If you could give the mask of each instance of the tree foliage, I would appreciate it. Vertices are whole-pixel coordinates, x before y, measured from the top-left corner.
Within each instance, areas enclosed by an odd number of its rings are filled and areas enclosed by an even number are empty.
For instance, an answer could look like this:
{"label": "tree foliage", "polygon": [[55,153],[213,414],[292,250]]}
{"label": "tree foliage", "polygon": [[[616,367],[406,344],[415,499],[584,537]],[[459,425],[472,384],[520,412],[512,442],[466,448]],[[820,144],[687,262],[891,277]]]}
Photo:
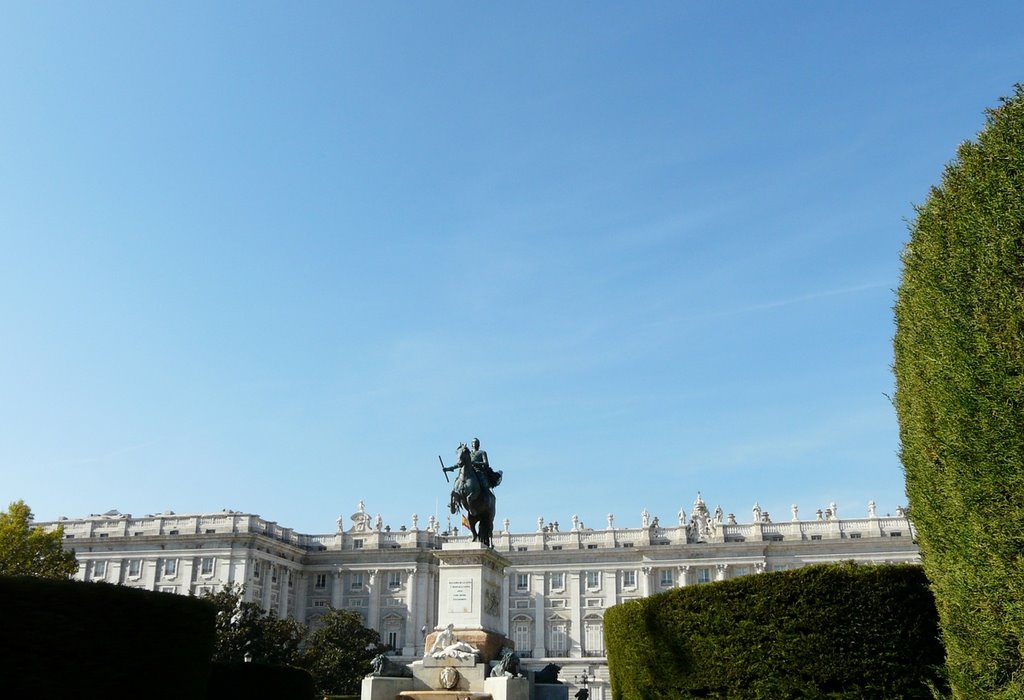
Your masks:
{"label": "tree foliage", "polygon": [[252,663],[281,666],[287,665],[303,668],[312,675],[318,692],[322,694],[358,693],[361,680],[370,669],[369,662],[374,656],[388,649],[380,640],[378,632],[364,627],[358,614],[344,610],[331,610],[322,616],[314,630],[292,619],[281,619],[266,613],[256,602],[244,602],[244,588],[235,584],[217,592],[204,595],[204,599],[213,603],[217,609],[215,642],[213,661],[225,664],[236,664],[244,662],[246,654],[250,654]]}
{"label": "tree foliage", "polygon": [[1024,88],[1017,86],[1015,94],[987,113],[986,125],[976,142],[965,142],[917,214],[903,258],[904,270],[896,306],[895,366],[897,410],[907,491],[926,570],[936,597],[948,658],[948,668],[955,698],[1024,698],[1024,346]]}
{"label": "tree foliage", "polygon": [[300,665],[299,649],[307,631],[305,626],[292,619],[281,619],[265,613],[257,603],[243,601],[243,590],[241,586],[228,586],[218,592],[207,594],[203,597],[214,604],[217,610],[215,643],[213,661],[227,664],[244,662],[246,654],[250,654],[252,662],[270,665]]}
{"label": "tree foliage", "polygon": [[319,624],[306,638],[303,665],[313,676],[317,691],[324,694],[355,694],[359,692],[361,678],[371,670],[369,662],[374,656],[387,650],[387,646],[382,644],[378,633],[374,630],[364,627],[358,614],[347,610],[332,609],[320,618]]}
{"label": "tree foliage", "polygon": [[747,700],[790,698],[815,698],[839,700],[932,698],[931,686],[940,686],[943,655],[934,600],[921,567],[906,565],[859,566],[839,564],[747,576],[712,584],[685,587],[611,607],[605,614],[605,636],[613,696],[625,700],[675,700],[685,698],[743,698]]}
{"label": "tree foliage", "polygon": [[77,571],[78,567],[74,552],[68,552],[63,549],[63,527],[59,526],[53,531],[48,533],[37,527],[31,527],[32,514],[28,505],[20,500],[10,504],[7,513],[0,513],[0,575],[12,576],[25,575],[57,579],[71,578]]}

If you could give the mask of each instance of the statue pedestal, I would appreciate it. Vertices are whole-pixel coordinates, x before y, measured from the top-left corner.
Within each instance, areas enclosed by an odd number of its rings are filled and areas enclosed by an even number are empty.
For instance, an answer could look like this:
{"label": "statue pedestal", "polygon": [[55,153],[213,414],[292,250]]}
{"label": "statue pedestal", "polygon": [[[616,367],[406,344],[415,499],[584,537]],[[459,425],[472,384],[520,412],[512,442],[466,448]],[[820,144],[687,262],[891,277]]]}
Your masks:
{"label": "statue pedestal", "polygon": [[527,677],[487,677],[484,682],[484,691],[490,695],[494,700],[530,700],[529,683]]}
{"label": "statue pedestal", "polygon": [[501,647],[514,645],[503,633],[502,614],[503,587],[505,582],[504,572],[510,563],[505,557],[477,542],[444,543],[441,550],[434,553],[440,563],[439,575],[438,628],[426,638],[426,649],[430,650],[439,631],[452,624],[458,639],[480,650],[481,661],[486,669],[490,661],[500,657]]}
{"label": "statue pedestal", "polygon": [[361,700],[393,700],[404,691],[412,690],[415,686],[413,678],[371,677],[365,677],[361,684]]}

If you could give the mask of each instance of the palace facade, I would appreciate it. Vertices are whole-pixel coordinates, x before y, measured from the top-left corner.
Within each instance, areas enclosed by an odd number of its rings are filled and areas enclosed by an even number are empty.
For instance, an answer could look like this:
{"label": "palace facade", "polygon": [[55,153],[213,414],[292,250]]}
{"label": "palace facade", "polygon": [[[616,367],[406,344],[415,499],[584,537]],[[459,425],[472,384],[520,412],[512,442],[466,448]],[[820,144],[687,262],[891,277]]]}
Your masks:
{"label": "palace facade", "polygon": [[[603,529],[584,527],[576,517],[567,529],[538,519],[536,532],[510,533],[508,520],[494,538],[494,548],[511,562],[504,574],[501,608],[502,622],[527,666],[562,665],[561,679],[571,685],[586,671],[594,700],[610,699],[603,636],[603,613],[611,605],[675,588],[826,562],[920,563],[912,525],[901,508],[893,515],[878,515],[871,502],[864,517],[840,518],[835,504],[803,521],[794,505],[788,521],[776,523],[756,505],[745,524],[718,509],[711,514],[699,495],[689,519],[682,510],[670,526],[642,512],[638,527],[618,527],[610,514]],[[438,615],[438,562],[433,552],[447,542],[467,541],[468,535],[442,530],[432,516],[422,529],[416,516],[397,529],[369,515],[362,504],[330,534],[302,534],[252,514],[231,511],[197,514],[168,513],[138,517],[115,511],[83,518],[37,523],[49,531],[62,524],[66,547],[75,550],[80,568],[75,578],[195,596],[233,584],[243,584],[245,597],[280,617],[292,617],[311,625],[331,607],[353,610],[407,661],[422,657],[425,635],[434,629]]]}

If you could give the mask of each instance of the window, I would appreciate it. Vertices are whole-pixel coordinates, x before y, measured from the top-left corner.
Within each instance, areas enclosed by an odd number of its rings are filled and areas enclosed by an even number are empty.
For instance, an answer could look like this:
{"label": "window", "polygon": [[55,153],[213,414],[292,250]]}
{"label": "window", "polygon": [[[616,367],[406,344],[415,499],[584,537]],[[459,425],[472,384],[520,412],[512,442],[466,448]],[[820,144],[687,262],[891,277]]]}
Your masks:
{"label": "window", "polygon": [[623,543],[622,546],[624,548],[631,548],[635,545],[634,544],[630,542],[625,542],[627,543]]}
{"label": "window", "polygon": [[550,586],[552,590],[560,590],[564,589],[564,574],[560,572],[550,573]]}
{"label": "window", "polygon": [[278,568],[275,564],[271,568],[271,581],[273,582],[277,582],[278,578]]}
{"label": "window", "polygon": [[215,529],[207,528],[209,529],[205,529],[205,534],[216,534],[216,529]]}
{"label": "window", "polygon": [[133,536],[142,536],[144,533],[141,531],[135,531],[137,532],[133,532]]}
{"label": "window", "polygon": [[515,645],[516,652],[522,657],[528,657],[532,655],[533,640],[532,629],[532,622],[529,618],[523,617],[517,617],[512,622],[512,639]]}
{"label": "window", "polygon": [[388,588],[400,588],[402,584],[402,576],[400,571],[392,571],[388,573]]}
{"label": "window", "polygon": [[623,586],[627,588],[632,588],[636,587],[636,571],[623,571]]}
{"label": "window", "polygon": [[850,533],[848,538],[855,539],[860,539],[862,535],[860,534],[862,533]]}
{"label": "window", "polygon": [[65,537],[65,539],[74,539],[75,537],[75,535],[71,534],[66,534]]}
{"label": "window", "polygon": [[517,546],[517,552],[524,552],[528,551],[528,548],[525,546]]}
{"label": "window", "polygon": [[894,531],[889,533],[890,537],[901,537],[902,533],[898,531]]}
{"label": "window", "polygon": [[525,609],[530,607],[531,601],[527,599],[522,599],[514,601],[514,607],[516,608]]}
{"label": "window", "polygon": [[253,567],[253,579],[259,579],[261,571],[261,565],[259,561],[255,561]]}
{"label": "window", "polygon": [[158,589],[163,593],[176,593],[176,586],[162,586]]}
{"label": "window", "polygon": [[163,572],[164,576],[171,577],[176,575],[177,565],[177,559],[164,559],[164,565]]}
{"label": "window", "polygon": [[200,571],[201,575],[209,576],[213,574],[214,568],[214,557],[202,557],[200,565]]}
{"label": "window", "polygon": [[604,655],[603,621],[597,618],[594,618],[584,621],[584,656],[600,657]]}
{"label": "window", "polygon": [[[776,534],[771,534],[767,535],[764,539],[770,542],[780,542],[784,540],[783,535],[775,533]],[[734,541],[744,541],[740,538]]]}
{"label": "window", "polygon": [[351,577],[350,588],[353,590],[361,590],[363,587],[363,573],[353,573]]}
{"label": "window", "polygon": [[107,538],[109,537],[108,533],[102,533],[98,535],[101,538]]}
{"label": "window", "polygon": [[142,561],[139,559],[130,559],[128,563],[128,577],[139,577],[141,574],[141,567]]}
{"label": "window", "polygon": [[674,581],[673,574],[672,570],[664,569],[660,571],[660,585],[663,587],[670,587],[674,585]]}
{"label": "window", "polygon": [[525,591],[529,590],[529,574],[521,573],[517,574],[516,583],[516,591]]}
{"label": "window", "polygon": [[599,545],[595,544],[588,544],[587,547],[588,550],[597,549]]}
{"label": "window", "polygon": [[818,541],[822,540],[822,535],[818,534],[819,535],[811,535],[810,539],[813,541]]}
{"label": "window", "polygon": [[326,588],[327,582],[327,574],[321,573],[320,574],[316,574],[314,587],[321,589]]}
{"label": "window", "polygon": [[177,535],[179,534],[179,530],[175,529],[171,530],[170,530],[168,534],[171,535]]}
{"label": "window", "polygon": [[600,587],[600,572],[594,571],[588,571],[586,575],[586,584],[587,588],[591,589],[595,589]]}
{"label": "window", "polygon": [[555,545],[551,547],[552,550],[557,551],[564,549],[562,545]]}
{"label": "window", "polygon": [[106,573],[106,561],[101,560],[94,562],[93,567],[93,573],[94,577],[104,577]]}
{"label": "window", "polygon": [[704,567],[697,569],[696,573],[697,577],[697,583],[701,584],[705,583],[709,583],[711,580],[711,569]]}
{"label": "window", "polygon": [[353,541],[353,548],[355,549],[359,549],[363,548],[364,544],[364,540],[360,539],[356,539],[354,540]]}
{"label": "window", "polygon": [[328,601],[325,599],[315,599],[313,602],[313,607],[318,608],[323,608],[328,606]]}
{"label": "window", "polygon": [[738,566],[734,568],[733,576],[737,577],[749,575],[751,572],[751,568],[748,566]]}
{"label": "window", "polygon": [[393,649],[398,649],[398,632],[393,630],[386,631],[386,636],[385,643]]}
{"label": "window", "polygon": [[567,654],[568,648],[568,623],[562,620],[553,621],[549,624],[547,650],[549,655],[554,656],[563,656]]}

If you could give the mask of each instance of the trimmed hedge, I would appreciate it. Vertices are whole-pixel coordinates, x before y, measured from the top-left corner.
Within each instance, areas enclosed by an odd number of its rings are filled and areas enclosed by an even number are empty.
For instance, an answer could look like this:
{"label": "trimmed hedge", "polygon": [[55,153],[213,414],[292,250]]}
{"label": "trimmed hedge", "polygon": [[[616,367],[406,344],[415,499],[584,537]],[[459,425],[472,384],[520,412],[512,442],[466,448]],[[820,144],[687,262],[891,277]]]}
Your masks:
{"label": "trimmed hedge", "polygon": [[1017,85],[1015,95],[988,112],[987,124],[975,142],[965,142],[917,214],[903,258],[904,271],[896,305],[895,395],[907,492],[926,570],[937,601],[948,658],[949,678],[955,697],[970,700],[1024,697],[1024,344],[1024,87]]}
{"label": "trimmed hedge", "polygon": [[705,698],[779,699],[786,698],[878,699],[932,698],[928,684],[939,686],[943,656],[934,601],[922,568],[914,565],[861,565],[843,564],[808,567],[792,571],[753,575],[723,582],[677,589],[609,608],[605,616],[605,636],[613,696],[618,700]]}
{"label": "trimmed hedge", "polygon": [[213,663],[206,697],[210,700],[310,700],[321,697],[316,694],[312,677],[306,670],[285,666],[275,666],[253,663]]}
{"label": "trimmed hedge", "polygon": [[130,696],[174,700],[205,697],[214,637],[214,606],[194,598],[111,585],[29,577],[0,577],[0,599],[5,607],[0,616],[0,676],[6,689],[20,688],[18,697],[35,698]]}

